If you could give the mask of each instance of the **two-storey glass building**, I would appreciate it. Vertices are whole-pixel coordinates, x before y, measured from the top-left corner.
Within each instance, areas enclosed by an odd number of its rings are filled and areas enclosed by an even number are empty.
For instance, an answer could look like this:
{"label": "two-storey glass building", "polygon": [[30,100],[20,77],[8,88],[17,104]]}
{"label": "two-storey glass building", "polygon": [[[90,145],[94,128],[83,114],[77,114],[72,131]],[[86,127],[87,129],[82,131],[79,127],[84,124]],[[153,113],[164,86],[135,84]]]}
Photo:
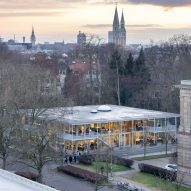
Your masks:
{"label": "two-storey glass building", "polygon": [[58,127],[59,125],[59,130],[57,134],[60,140],[65,144],[65,148],[73,150],[82,150],[89,149],[87,150],[95,149],[97,145],[97,141],[100,140],[107,145],[114,147],[132,147],[138,145],[146,144],[151,145],[162,144],[167,141],[170,143],[176,143],[177,137],[177,130],[179,119],[179,114],[170,113],[150,110],[127,107],[123,106],[111,105],[89,105],[87,106],[78,106],[67,108],[54,108],[45,110],[39,117],[39,119],[47,121],[50,128]]}

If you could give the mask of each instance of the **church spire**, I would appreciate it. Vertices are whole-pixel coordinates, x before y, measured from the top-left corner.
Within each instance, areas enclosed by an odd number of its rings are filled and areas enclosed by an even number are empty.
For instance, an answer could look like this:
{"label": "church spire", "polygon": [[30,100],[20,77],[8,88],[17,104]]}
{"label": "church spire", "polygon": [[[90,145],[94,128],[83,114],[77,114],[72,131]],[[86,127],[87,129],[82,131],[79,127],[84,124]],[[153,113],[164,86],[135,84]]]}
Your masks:
{"label": "church spire", "polygon": [[123,31],[125,31],[125,23],[123,11],[122,9],[121,21],[120,22],[122,32]]}
{"label": "church spire", "polygon": [[36,41],[36,39],[34,31],[34,27],[32,26],[31,40],[32,46],[34,46]]}
{"label": "church spire", "polygon": [[116,5],[114,17],[113,24],[113,30],[116,31],[119,29],[119,20],[118,16],[117,3]]}

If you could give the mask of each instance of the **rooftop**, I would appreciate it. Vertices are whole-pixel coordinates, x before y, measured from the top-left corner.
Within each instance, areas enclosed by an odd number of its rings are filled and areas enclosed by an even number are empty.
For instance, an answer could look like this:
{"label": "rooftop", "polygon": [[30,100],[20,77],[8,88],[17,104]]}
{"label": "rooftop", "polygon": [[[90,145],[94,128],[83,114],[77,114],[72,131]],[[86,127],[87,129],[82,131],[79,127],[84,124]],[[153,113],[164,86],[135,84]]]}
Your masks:
{"label": "rooftop", "polygon": [[[141,120],[152,119],[169,118],[180,117],[180,115],[178,114],[150,110],[135,108],[122,106],[112,105],[102,106],[101,108],[107,108],[107,110],[99,110],[101,105],[89,105],[87,106],[82,106],[68,107],[54,108],[48,109],[38,118],[45,120],[52,120],[57,121],[62,123],[66,123],[74,125],[88,124],[97,123],[120,122],[122,121]],[[98,111],[96,112],[91,112],[93,111]]]}
{"label": "rooftop", "polygon": [[55,189],[47,186],[30,180],[17,175],[4,170],[0,169],[0,190],[3,191],[59,191]]}
{"label": "rooftop", "polygon": [[191,80],[181,80],[181,85],[191,85]]}

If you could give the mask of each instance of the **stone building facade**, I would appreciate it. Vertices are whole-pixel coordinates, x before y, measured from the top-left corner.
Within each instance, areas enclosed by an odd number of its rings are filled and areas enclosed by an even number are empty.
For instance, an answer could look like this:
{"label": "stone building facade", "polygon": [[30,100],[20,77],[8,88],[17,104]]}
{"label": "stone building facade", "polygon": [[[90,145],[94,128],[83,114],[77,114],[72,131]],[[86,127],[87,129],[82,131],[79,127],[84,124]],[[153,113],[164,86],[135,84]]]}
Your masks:
{"label": "stone building facade", "polygon": [[177,151],[178,159],[177,157],[178,171],[178,175],[179,179],[186,183],[191,185],[191,80],[183,80],[182,82],[181,80],[181,85],[177,86],[180,90],[180,124],[178,134],[178,140]]}

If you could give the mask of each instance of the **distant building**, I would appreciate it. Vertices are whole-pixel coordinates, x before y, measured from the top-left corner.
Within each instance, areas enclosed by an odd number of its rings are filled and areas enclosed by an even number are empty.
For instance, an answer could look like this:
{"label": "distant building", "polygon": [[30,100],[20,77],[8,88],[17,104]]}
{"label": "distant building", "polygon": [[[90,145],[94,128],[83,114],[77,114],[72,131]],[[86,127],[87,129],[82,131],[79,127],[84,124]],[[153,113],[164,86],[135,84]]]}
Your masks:
{"label": "distant building", "polygon": [[113,33],[114,32],[110,31],[108,33],[108,42],[111,43],[113,42]]}
{"label": "distant building", "polygon": [[26,43],[24,37],[23,38],[23,42],[21,43],[17,42],[16,43],[14,39],[11,39],[6,42],[7,46],[8,46],[9,50],[15,50],[21,52],[28,50],[30,50],[32,47],[32,43]]}
{"label": "distant building", "polygon": [[126,35],[125,22],[123,12],[122,13],[120,23],[119,22],[117,6],[116,5],[115,11],[113,23],[113,30],[108,32],[108,41],[109,43],[113,43],[120,46],[125,47],[126,45]]}
{"label": "distant building", "polygon": [[36,41],[36,37],[34,31],[34,27],[32,27],[31,39],[30,37],[32,45],[33,46],[34,46]]}
{"label": "distant building", "polygon": [[81,33],[81,31],[79,31],[79,34],[77,36],[77,43],[78,45],[82,45],[86,43],[86,37],[85,33]]}

